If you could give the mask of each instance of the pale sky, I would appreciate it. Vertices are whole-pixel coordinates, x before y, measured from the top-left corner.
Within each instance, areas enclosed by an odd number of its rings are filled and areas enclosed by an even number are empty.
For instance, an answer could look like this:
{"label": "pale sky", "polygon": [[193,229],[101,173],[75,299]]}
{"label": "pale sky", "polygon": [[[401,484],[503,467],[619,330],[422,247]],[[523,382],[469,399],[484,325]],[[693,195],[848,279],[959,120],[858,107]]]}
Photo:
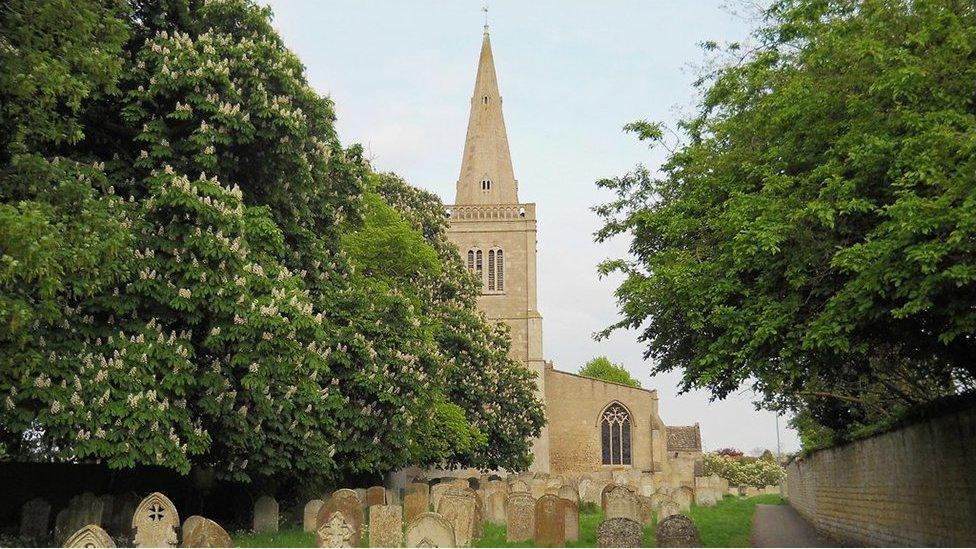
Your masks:
{"label": "pale sky", "polygon": [[[537,203],[539,255],[539,308],[544,318],[544,355],[557,369],[574,372],[589,359],[600,354],[623,364],[644,387],[658,390],[660,417],[671,426],[700,423],[705,449],[733,446],[747,452],[759,447],[776,449],[775,415],[755,410],[750,390],[716,403],[704,391],[677,395],[678,372],[652,377],[635,331],[620,331],[606,341],[595,341],[591,336],[619,318],[613,293],[620,278],[599,279],[595,266],[604,259],[626,255],[627,239],[596,245],[592,236],[601,221],[589,208],[611,198],[594,186],[596,180],[626,173],[640,162],[655,170],[664,158],[664,151],[652,150],[620,130],[624,124],[643,118],[673,125],[680,115],[692,112],[697,98],[692,84],[705,57],[698,44],[706,40],[746,40],[752,23],[729,12],[720,0],[560,1],[489,1],[490,32],[520,200]],[[303,61],[312,87],[335,100],[340,138],[346,144],[363,143],[376,169],[397,172],[413,185],[435,192],[447,203],[453,203],[484,22],[480,1],[355,1],[278,0],[270,2],[275,14],[274,24],[287,44]],[[783,452],[799,449],[798,437],[780,418],[780,434]]]}

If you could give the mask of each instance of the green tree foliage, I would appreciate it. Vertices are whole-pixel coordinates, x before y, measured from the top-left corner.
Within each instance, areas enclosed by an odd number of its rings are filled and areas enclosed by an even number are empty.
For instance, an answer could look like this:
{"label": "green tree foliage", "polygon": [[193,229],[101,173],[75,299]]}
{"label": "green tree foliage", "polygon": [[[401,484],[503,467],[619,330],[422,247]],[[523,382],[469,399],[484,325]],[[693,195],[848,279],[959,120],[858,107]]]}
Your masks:
{"label": "green tree foliage", "polygon": [[730,486],[751,486],[759,488],[778,484],[786,478],[786,471],[772,456],[759,458],[725,455],[717,453],[705,453],[704,458],[704,472],[705,476],[716,475],[727,480]]}
{"label": "green tree foliage", "polygon": [[[448,463],[517,469],[527,464],[527,440],[541,428],[541,411],[525,369],[507,359],[505,336],[474,313],[472,297],[458,306],[437,306],[445,286],[472,289],[469,281],[442,283],[464,270],[369,188],[373,178],[357,147],[343,149],[334,131],[333,104],[310,89],[298,59],[286,49],[270,24],[270,11],[245,0],[146,2],[14,2],[3,8],[0,144],[0,439],[12,458],[99,461],[116,468],[152,464],[187,472],[191,466],[213,468],[221,477],[245,481],[270,478],[326,482],[348,474],[385,472],[410,464]],[[451,329],[481,354],[457,362],[440,344]],[[449,376],[481,368],[470,380],[454,381]],[[456,383],[469,383],[473,389],[459,397]]]}
{"label": "green tree foliage", "polygon": [[592,378],[619,383],[635,387],[640,387],[640,383],[632,377],[622,364],[617,364],[613,363],[605,356],[598,356],[587,362],[579,371],[579,375]]}
{"label": "green tree foliage", "polygon": [[[680,123],[684,135],[657,176],[642,167],[625,176],[598,183],[617,194],[616,200],[595,209],[606,219],[598,240],[631,232],[633,259],[603,263],[602,272],[620,271],[627,277],[616,292],[623,317],[614,327],[638,328],[658,371],[681,370],[683,389],[706,388],[719,399],[749,383],[770,408],[805,410],[816,424],[842,433],[878,422],[930,400],[974,388],[976,340],[976,111],[971,88],[976,76],[976,10],[971,2],[952,0],[778,0],[770,6],[750,52],[729,47],[736,60],[701,79],[702,100],[698,114]],[[660,142],[663,135],[656,124],[640,123],[629,126],[642,138]]]}

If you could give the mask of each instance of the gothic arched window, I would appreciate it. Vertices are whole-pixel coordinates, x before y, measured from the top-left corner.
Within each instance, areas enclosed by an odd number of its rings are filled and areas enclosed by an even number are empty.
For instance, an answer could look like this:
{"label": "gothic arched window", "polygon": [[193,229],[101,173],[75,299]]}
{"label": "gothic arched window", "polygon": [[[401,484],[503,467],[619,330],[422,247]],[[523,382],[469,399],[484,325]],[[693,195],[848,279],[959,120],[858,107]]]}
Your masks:
{"label": "gothic arched window", "polygon": [[475,262],[475,271],[478,277],[480,278],[482,274],[483,268],[483,253],[480,249],[475,252],[476,257]]}
{"label": "gothic arched window", "polygon": [[489,250],[488,255],[488,284],[487,286],[489,291],[494,291],[496,288],[496,264],[495,260],[496,254],[495,250]]}
{"label": "gothic arched window", "polygon": [[475,258],[475,254],[474,250],[468,250],[467,255],[467,268],[470,272],[474,270]]}
{"label": "gothic arched window", "polygon": [[497,250],[496,257],[496,289],[499,291],[504,291],[504,259],[502,250]]}
{"label": "gothic arched window", "polygon": [[631,422],[629,414],[625,408],[618,403],[613,403],[604,410],[601,420],[602,456],[602,464],[607,465],[631,465]]}

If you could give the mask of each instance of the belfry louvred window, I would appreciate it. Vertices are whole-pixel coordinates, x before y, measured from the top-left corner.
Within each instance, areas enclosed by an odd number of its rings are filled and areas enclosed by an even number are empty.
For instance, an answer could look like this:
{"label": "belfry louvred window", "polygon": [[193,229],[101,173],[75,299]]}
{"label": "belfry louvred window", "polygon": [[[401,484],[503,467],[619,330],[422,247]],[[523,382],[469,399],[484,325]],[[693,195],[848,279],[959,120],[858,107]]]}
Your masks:
{"label": "belfry louvred window", "polygon": [[631,455],[631,422],[628,411],[618,403],[613,403],[605,409],[601,418],[602,461],[603,465],[628,465],[632,464]]}
{"label": "belfry louvred window", "polygon": [[489,250],[488,255],[488,290],[492,291],[496,290],[496,267],[495,258],[496,254],[495,250]]}
{"label": "belfry louvred window", "polygon": [[504,259],[502,250],[497,250],[496,257],[496,283],[498,291],[504,291]]}
{"label": "belfry louvred window", "polygon": [[477,250],[475,254],[476,257],[475,262],[475,271],[478,276],[481,277],[483,270],[483,254],[482,250]]}
{"label": "belfry louvred window", "polygon": [[475,254],[474,250],[468,250],[467,255],[467,268],[470,272],[474,270],[475,262]]}

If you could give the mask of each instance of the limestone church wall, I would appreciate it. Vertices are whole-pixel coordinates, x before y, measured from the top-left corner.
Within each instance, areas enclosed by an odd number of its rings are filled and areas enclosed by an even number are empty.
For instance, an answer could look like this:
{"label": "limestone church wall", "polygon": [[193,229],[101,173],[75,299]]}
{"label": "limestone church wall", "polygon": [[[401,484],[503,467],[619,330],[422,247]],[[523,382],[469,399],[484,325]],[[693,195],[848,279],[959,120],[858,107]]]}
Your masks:
{"label": "limestone church wall", "polygon": [[[652,448],[655,440],[660,440],[663,425],[658,415],[657,392],[583,377],[550,368],[546,368],[546,408],[550,435],[549,446],[550,470],[552,474],[578,474],[602,470],[635,469],[650,472],[660,469],[660,465],[655,466],[656,457]],[[604,465],[602,460],[601,418],[605,410],[613,403],[619,403],[629,412],[631,421],[631,465]]]}

